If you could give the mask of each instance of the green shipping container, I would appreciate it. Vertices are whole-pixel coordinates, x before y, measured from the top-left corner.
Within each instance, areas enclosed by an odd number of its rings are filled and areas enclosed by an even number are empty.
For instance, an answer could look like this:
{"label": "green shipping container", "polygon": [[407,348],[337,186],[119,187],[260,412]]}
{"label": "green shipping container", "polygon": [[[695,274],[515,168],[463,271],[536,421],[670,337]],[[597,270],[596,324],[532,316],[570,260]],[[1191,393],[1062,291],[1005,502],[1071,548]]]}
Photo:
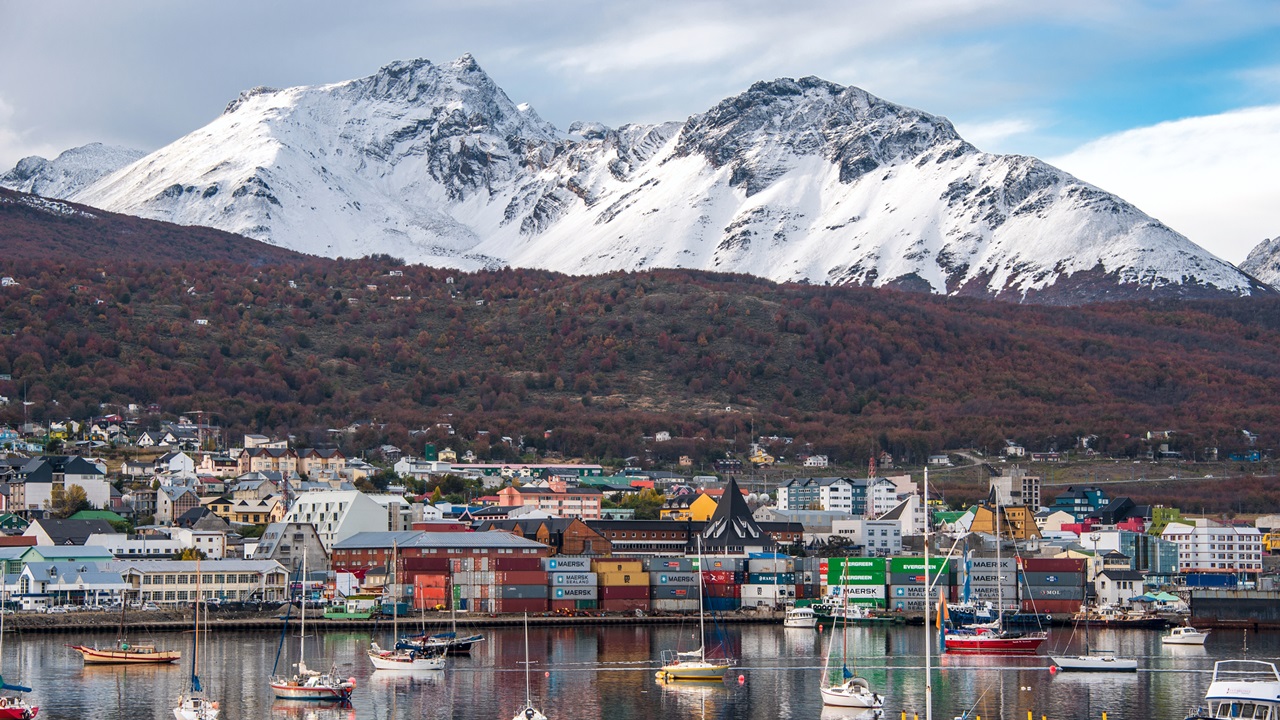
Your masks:
{"label": "green shipping container", "polygon": [[[923,557],[890,558],[890,572],[894,574],[922,574],[925,569]],[[952,569],[948,559],[935,557],[930,559],[930,574],[935,575],[941,572],[948,572]]]}
{"label": "green shipping container", "polygon": [[830,558],[828,562],[827,585],[886,585],[886,561],[882,558]]}

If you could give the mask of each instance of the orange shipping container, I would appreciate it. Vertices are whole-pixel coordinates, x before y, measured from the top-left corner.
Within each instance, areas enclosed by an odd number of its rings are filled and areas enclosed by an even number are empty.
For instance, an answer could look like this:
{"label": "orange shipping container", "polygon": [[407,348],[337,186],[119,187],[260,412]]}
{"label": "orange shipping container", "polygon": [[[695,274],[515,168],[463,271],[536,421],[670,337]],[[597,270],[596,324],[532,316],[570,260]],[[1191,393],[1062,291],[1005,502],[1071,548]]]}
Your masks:
{"label": "orange shipping container", "polygon": [[632,586],[636,585],[649,586],[649,573],[638,571],[632,572],[607,572],[598,574],[598,585],[602,587],[611,586]]}
{"label": "orange shipping container", "polygon": [[598,573],[631,572],[643,572],[642,562],[637,560],[624,561],[614,560],[598,560],[591,561],[591,571]]}
{"label": "orange shipping container", "polygon": [[416,588],[445,588],[448,583],[448,575],[440,574],[417,574],[413,581]]}

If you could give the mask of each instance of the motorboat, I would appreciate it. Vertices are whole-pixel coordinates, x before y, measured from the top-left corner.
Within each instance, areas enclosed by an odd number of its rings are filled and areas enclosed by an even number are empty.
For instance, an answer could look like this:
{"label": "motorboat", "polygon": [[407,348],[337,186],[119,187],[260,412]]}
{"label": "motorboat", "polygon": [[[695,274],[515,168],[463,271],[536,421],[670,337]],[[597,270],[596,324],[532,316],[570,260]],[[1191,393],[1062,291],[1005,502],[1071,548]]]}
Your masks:
{"label": "motorboat", "polygon": [[1280,716],[1280,673],[1273,663],[1254,660],[1224,660],[1215,663],[1213,677],[1205,696],[1206,705],[1197,709],[1187,720],[1238,719],[1274,720]]}
{"label": "motorboat", "polygon": [[784,627],[791,628],[802,628],[811,629],[817,626],[817,619],[813,609],[806,607],[793,607],[787,607],[783,623]]}
{"label": "motorboat", "polygon": [[1171,629],[1169,633],[1161,636],[1162,643],[1168,645],[1194,645],[1203,646],[1207,639],[1209,631],[1201,631],[1189,626],[1179,626]]}

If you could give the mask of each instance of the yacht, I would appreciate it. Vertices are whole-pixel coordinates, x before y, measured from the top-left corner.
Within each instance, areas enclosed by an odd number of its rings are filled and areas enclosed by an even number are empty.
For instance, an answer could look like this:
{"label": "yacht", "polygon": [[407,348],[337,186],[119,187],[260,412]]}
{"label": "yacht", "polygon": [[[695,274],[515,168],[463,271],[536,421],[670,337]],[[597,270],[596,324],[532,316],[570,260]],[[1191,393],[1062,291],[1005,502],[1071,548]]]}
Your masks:
{"label": "yacht", "polygon": [[807,607],[798,608],[793,606],[787,608],[783,624],[788,628],[806,628],[811,629],[816,627],[817,621],[816,615],[812,609]]}
{"label": "yacht", "polygon": [[1205,697],[1207,707],[1200,707],[1188,720],[1207,720],[1213,718],[1223,718],[1263,720],[1276,720],[1280,715],[1280,674],[1273,663],[1254,660],[1227,660],[1215,662],[1213,678]]}
{"label": "yacht", "polygon": [[1173,645],[1197,645],[1201,646],[1205,644],[1209,633],[1206,631],[1199,631],[1192,627],[1188,626],[1175,627],[1167,634],[1161,636],[1162,644]]}

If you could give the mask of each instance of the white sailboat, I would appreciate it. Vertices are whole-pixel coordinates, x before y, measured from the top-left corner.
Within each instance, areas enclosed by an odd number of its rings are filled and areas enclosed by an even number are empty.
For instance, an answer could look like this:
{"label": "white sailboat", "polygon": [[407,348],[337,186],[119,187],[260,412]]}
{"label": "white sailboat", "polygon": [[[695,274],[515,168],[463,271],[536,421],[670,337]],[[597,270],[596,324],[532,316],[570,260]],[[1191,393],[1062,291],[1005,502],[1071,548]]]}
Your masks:
{"label": "white sailboat", "polygon": [[[415,647],[398,646],[392,649],[383,649],[377,642],[371,642],[367,655],[377,671],[433,671],[442,670],[446,664],[446,655],[443,648],[433,650]],[[398,608],[399,602],[397,562],[398,553],[396,545],[393,541],[392,562],[392,604],[393,638],[399,639],[398,626]]]}
{"label": "white sailboat", "polygon": [[[1089,624],[1086,620],[1084,624],[1084,636],[1085,654],[1076,656],[1051,656],[1051,660],[1061,671],[1123,672],[1136,672],[1138,664],[1137,659],[1117,657],[1114,651],[1094,650],[1090,647]],[[1090,536],[1094,543],[1096,552],[1096,545],[1100,536],[1095,534]],[[1077,620],[1077,627],[1082,623]]]}
{"label": "white sailboat", "polygon": [[270,680],[270,686],[277,699],[329,702],[348,702],[355,687],[355,678],[349,677],[344,679],[339,677],[335,665],[327,672],[316,671],[308,667],[305,662],[306,577],[307,558],[305,548],[302,566],[303,590],[301,617],[300,623],[301,627],[298,662],[294,665],[295,671],[292,675],[284,674],[273,674]]}
{"label": "white sailboat", "polygon": [[524,638],[525,660],[526,690],[526,699],[525,706],[513,716],[513,720],[547,720],[546,716],[533,705],[531,690],[531,663],[529,653],[528,626],[528,614],[524,613]]}
{"label": "white sailboat", "polygon": [[656,675],[662,680],[705,680],[722,681],[724,675],[732,664],[730,658],[708,660],[706,656],[705,613],[703,594],[701,543],[701,536],[698,538],[699,631],[700,646],[697,650],[684,652],[666,650],[662,652],[662,666]]}
{"label": "white sailboat", "polygon": [[[835,638],[833,633],[824,664],[822,684],[820,688],[823,704],[828,706],[871,709],[882,708],[884,701],[883,697],[872,691],[867,680],[856,675],[848,666],[847,634],[849,629],[846,624],[840,628],[841,642],[841,682],[832,683],[831,672],[831,657],[835,644]],[[842,601],[847,605],[847,597]]]}
{"label": "white sailboat", "polygon": [[217,720],[219,713],[219,703],[206,697],[199,677],[200,617],[202,605],[201,578],[199,560],[196,560],[196,598],[194,609],[191,673],[188,686],[179,696],[178,705],[173,709],[176,720]]}

